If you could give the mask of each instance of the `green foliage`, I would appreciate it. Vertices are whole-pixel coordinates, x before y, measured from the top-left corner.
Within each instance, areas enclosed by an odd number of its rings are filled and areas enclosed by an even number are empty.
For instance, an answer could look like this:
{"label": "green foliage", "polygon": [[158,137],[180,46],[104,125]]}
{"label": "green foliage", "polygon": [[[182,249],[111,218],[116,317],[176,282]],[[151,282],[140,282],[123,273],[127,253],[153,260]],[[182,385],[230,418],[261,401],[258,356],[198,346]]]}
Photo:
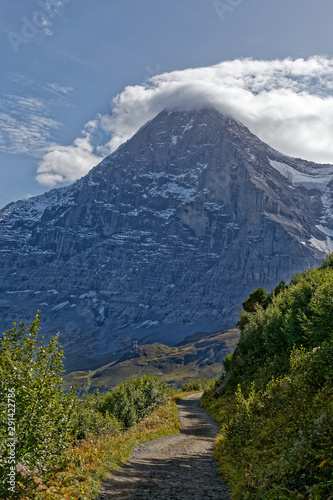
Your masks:
{"label": "green foliage", "polygon": [[104,416],[107,413],[112,414],[128,428],[151,413],[154,410],[165,402],[170,393],[169,389],[166,383],[162,381],[156,376],[144,376],[142,377],[133,377],[123,382],[115,389],[110,393],[106,394],[100,408]]}
{"label": "green foliage", "polygon": [[180,390],[183,392],[196,391],[204,391],[214,387],[217,379],[210,379],[204,378],[206,379],[199,379],[194,381],[190,379],[187,379],[186,383],[182,386]]}
{"label": "green foliage", "polygon": [[[221,473],[231,488],[233,499],[300,499],[333,500],[333,264],[333,257],[329,256],[319,268],[306,271],[295,276],[288,287],[282,285],[271,293],[266,307],[260,306],[246,316],[239,343],[234,354],[226,359],[224,363],[228,378],[224,373],[215,390],[204,395],[204,405],[213,415],[222,427],[216,448],[216,455]],[[223,393],[217,389],[224,384],[228,386]]]}
{"label": "green foliage", "polygon": [[233,353],[229,353],[231,354],[227,354],[224,360],[224,368],[227,373],[231,373],[230,372],[232,365],[232,363]]}
{"label": "green foliage", "polygon": [[86,439],[108,434],[114,436],[120,433],[122,426],[114,416],[107,411],[102,411],[102,406],[105,399],[105,395],[100,395],[98,391],[92,394],[86,394],[79,402],[77,406],[74,422],[74,434],[77,440]]}
{"label": "green foliage", "polygon": [[288,288],[284,281],[282,281],[268,294],[263,288],[259,288],[250,293],[249,297],[242,304],[244,309],[240,312],[237,324],[236,326],[243,332],[250,321],[251,316],[262,309],[266,309],[272,302],[275,297]]}
{"label": "green foliage", "polygon": [[269,295],[272,297],[277,295],[287,288],[288,288],[284,281],[281,281]]}
{"label": "green foliage", "polygon": [[314,498],[325,499],[332,498],[333,490],[333,450],[332,446],[333,424],[333,342],[329,341],[323,344],[320,349],[314,352],[302,349],[294,349],[291,355],[291,373],[271,382],[263,389],[259,389],[253,384],[248,388],[246,397],[239,386],[225,416],[217,453],[221,468],[225,470],[225,455],[229,457],[238,471],[238,479],[234,481],[237,474],[233,474],[234,482],[234,493],[237,498],[294,498],[301,499]]}
{"label": "green foliage", "polygon": [[[0,339],[0,434],[2,438],[0,445],[0,497],[5,498],[8,493],[7,475],[11,466],[15,463],[17,476],[21,471],[21,481],[28,480],[32,473],[41,474],[59,462],[63,454],[67,449],[72,439],[73,414],[75,410],[76,400],[73,392],[64,393],[61,387],[63,368],[63,352],[60,348],[56,336],[46,345],[44,337],[38,338],[39,320],[38,314],[31,326],[25,326],[22,322],[18,325],[14,323],[14,328],[3,333]],[[15,456],[10,455],[8,444],[11,437],[15,446]],[[8,423],[12,415],[15,426],[9,430]],[[15,407],[15,415],[12,414]]]}
{"label": "green foliage", "polygon": [[[3,333],[0,339],[0,498],[71,498],[74,491],[76,499],[83,498],[81,494],[93,484],[94,489],[99,485],[86,473],[86,468],[100,468],[104,476],[108,471],[111,463],[114,467],[115,455],[120,464],[122,455],[127,457],[135,444],[164,435],[172,434],[178,430],[177,411],[174,402],[169,401],[154,418],[146,418],[167,400],[171,392],[166,383],[155,376],[133,378],[124,382],[110,394],[87,394],[79,401],[72,388],[68,393],[62,390],[63,353],[56,336],[46,343],[44,337],[38,337],[39,319],[38,315],[30,327],[22,323]],[[65,477],[62,471],[68,466],[68,489],[59,489],[63,479],[54,483],[52,477]],[[144,419],[138,438],[135,429],[124,433],[124,427],[129,427]],[[15,491],[9,491],[8,475],[11,470],[15,477]],[[114,451],[120,446],[125,448],[120,453]],[[9,443],[16,449],[14,455]],[[84,488],[80,482],[85,477]],[[79,467],[76,472],[71,467]],[[47,487],[53,483],[52,488]]]}
{"label": "green foliage", "polygon": [[[101,487],[101,481],[106,477],[115,472],[129,460],[135,447],[152,440],[180,433],[177,407],[173,398],[169,398],[167,402],[156,410],[148,417],[133,427],[116,435],[102,434],[77,441],[74,446],[70,448],[62,465],[46,477],[44,481],[38,481],[38,486],[24,491],[24,500],[89,500],[97,498]],[[91,403],[94,408],[99,403]],[[96,401],[100,398],[97,394]]]}
{"label": "green foliage", "polygon": [[323,262],[320,267],[321,269],[325,269],[329,267],[332,268],[333,266],[333,253],[330,253],[323,261]]}
{"label": "green foliage", "polygon": [[239,314],[237,323],[236,324],[237,328],[239,328],[242,333],[248,324],[250,319],[250,313],[247,312],[243,310],[241,310],[240,314]]}
{"label": "green foliage", "polygon": [[254,312],[258,306],[258,305],[262,305],[264,303],[268,296],[267,292],[262,288],[257,288],[259,289],[254,290],[245,301],[243,305],[244,310],[249,313]]}
{"label": "green foliage", "polygon": [[[161,381],[158,377],[148,376],[129,379],[118,386],[112,393],[104,394],[95,393],[86,395],[79,401],[74,393],[74,389],[66,393],[62,390],[63,352],[55,336],[46,344],[44,337],[38,337],[39,321],[38,315],[30,327],[20,323],[1,335],[0,343],[0,498],[21,498],[24,491],[29,493],[29,498],[42,498],[35,491],[49,491],[45,483],[58,471],[60,475],[68,459],[72,463],[73,453],[78,450],[80,467],[91,467],[91,459],[103,464],[104,448],[110,440],[115,443],[122,439],[124,426],[129,427],[148,416],[168,399],[170,391],[166,383]],[[161,422],[145,420],[142,424],[142,437],[143,441],[160,432],[164,435],[175,432],[173,423],[168,430],[169,416],[164,423],[164,413],[161,409]],[[9,491],[8,476],[12,466],[15,474],[15,492]],[[8,443],[12,436],[16,454],[12,456]],[[132,438],[124,439],[124,444],[129,450],[133,448]],[[77,492],[81,491],[80,482],[74,474],[73,480],[78,483]],[[50,495],[54,495],[59,486],[53,485]],[[86,487],[88,488],[92,478],[87,477]],[[84,476],[83,472],[78,471],[78,476]],[[11,415],[13,407],[16,415]],[[106,443],[101,448],[100,443]]]}
{"label": "green foliage", "polygon": [[[313,348],[319,345],[326,339],[332,338],[333,332],[333,310],[332,306],[333,288],[333,268],[329,267],[321,268],[306,271],[296,277],[288,287],[279,285],[279,293],[273,293],[271,303],[264,309],[258,306],[254,312],[246,315],[246,322],[241,318],[243,326],[239,342],[228,370],[231,376],[230,387],[234,390],[240,382],[246,379],[249,383],[253,377],[259,382],[266,384],[272,376],[276,377],[285,373],[289,368],[289,355],[294,345],[298,347],[302,345],[308,348]],[[266,375],[263,376],[263,366]]]}

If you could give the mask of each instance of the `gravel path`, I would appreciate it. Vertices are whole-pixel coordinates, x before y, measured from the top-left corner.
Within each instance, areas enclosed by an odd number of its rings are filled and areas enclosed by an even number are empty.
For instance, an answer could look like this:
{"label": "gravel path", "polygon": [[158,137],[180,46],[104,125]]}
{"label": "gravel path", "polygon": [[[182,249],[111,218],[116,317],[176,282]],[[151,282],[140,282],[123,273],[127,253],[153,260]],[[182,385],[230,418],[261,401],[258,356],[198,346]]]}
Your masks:
{"label": "gravel path", "polygon": [[187,396],[178,403],[179,413],[181,424],[181,434],[156,440],[136,448],[131,460],[115,475],[106,479],[97,500],[204,500],[208,499],[219,500],[226,500],[230,498],[226,487],[218,477],[216,465],[212,457],[215,438],[219,431],[217,424],[212,419],[200,406],[201,393]]}

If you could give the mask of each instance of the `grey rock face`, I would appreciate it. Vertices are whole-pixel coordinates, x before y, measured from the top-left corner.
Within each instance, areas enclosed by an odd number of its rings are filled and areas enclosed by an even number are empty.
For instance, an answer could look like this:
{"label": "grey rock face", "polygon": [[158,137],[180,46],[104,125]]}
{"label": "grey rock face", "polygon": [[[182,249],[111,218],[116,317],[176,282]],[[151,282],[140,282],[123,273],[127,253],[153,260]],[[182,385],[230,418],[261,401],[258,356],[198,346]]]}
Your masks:
{"label": "grey rock face", "polygon": [[70,186],[55,190],[38,197],[8,205],[0,213],[1,268],[0,307],[0,329],[9,328],[13,321],[30,321],[41,308],[45,331],[50,335],[60,330],[69,370],[93,368],[111,360],[114,351],[131,346],[133,338],[142,343],[160,342],[170,345],[197,331],[210,331],[233,327],[242,302],[252,290],[260,286],[270,289],[281,280],[287,280],[296,272],[319,263],[325,253],[333,248],[333,181],[333,166],[316,164],[284,156],[262,142],[240,123],[210,108],[191,112],[164,111],[84,177]]}

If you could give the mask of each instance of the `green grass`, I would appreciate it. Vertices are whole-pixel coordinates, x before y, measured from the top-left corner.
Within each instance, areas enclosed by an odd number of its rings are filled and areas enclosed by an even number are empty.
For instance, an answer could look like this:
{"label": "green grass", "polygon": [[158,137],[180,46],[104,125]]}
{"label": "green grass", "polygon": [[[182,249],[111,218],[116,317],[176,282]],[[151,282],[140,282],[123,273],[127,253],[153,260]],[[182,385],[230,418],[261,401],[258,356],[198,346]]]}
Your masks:
{"label": "green grass", "polygon": [[320,367],[326,372],[328,358],[333,359],[333,341],[316,352],[294,351],[291,361],[293,366],[291,373],[271,382],[264,390],[256,389],[254,385],[246,398],[239,388],[236,394],[225,394],[219,398],[214,398],[214,389],[203,397],[203,407],[214,417],[221,427],[221,434],[216,443],[215,453],[220,473],[231,489],[233,499],[309,499],[324,500],[333,499],[333,369],[328,373],[323,373],[322,379],[317,381],[311,369],[315,366],[320,372]]}
{"label": "green grass", "polygon": [[[0,344],[0,389],[0,435],[13,435],[13,421],[17,438],[15,452],[15,469],[11,462],[10,450],[6,440],[0,440],[0,496],[8,500],[77,499],[84,500],[96,498],[103,478],[111,472],[118,470],[130,457],[134,447],[148,441],[179,432],[180,426],[174,395],[177,391],[168,387],[167,383],[155,375],[133,376],[123,382],[111,392],[86,394],[79,400],[73,390],[66,394],[61,388],[63,353],[55,338],[45,345],[44,337],[38,337],[38,316],[31,326],[21,323],[3,334]],[[10,467],[15,474],[15,491],[10,492],[8,479]],[[206,384],[208,381],[200,381],[195,385]],[[15,421],[13,416],[15,408]]]}
{"label": "green grass", "polygon": [[242,312],[241,338],[234,354],[226,359],[225,366],[227,373],[222,376],[216,388],[206,392],[202,400],[202,405],[215,419],[221,427],[221,432],[216,442],[215,455],[220,473],[231,490],[232,500],[333,500],[333,285],[333,257],[330,256],[329,264],[314,270],[309,270],[293,278],[289,287],[282,287],[278,294],[272,294],[272,301],[264,307],[259,305],[245,319]]}
{"label": "green grass", "polygon": [[178,412],[174,398],[170,398],[164,405],[155,411],[147,418],[125,432],[110,436],[106,435],[83,440],[69,450],[61,467],[54,471],[45,479],[35,478],[35,486],[28,491],[22,491],[22,500],[93,500],[98,494],[103,480],[106,476],[115,472],[129,460],[134,447],[152,440],[179,433],[180,429],[180,424],[177,416]]}

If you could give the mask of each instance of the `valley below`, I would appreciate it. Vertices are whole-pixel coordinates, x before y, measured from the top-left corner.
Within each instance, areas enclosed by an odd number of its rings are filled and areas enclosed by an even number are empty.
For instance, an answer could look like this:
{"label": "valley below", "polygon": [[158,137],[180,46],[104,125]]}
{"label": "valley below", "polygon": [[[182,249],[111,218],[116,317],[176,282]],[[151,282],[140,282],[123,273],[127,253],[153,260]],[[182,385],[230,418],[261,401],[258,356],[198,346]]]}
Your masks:
{"label": "valley below", "polygon": [[76,383],[78,393],[92,392],[97,389],[102,392],[106,392],[120,384],[122,380],[132,376],[157,375],[169,385],[178,388],[188,380],[193,381],[202,378],[212,378],[220,376],[223,366],[223,361],[227,355],[235,350],[239,337],[239,330],[231,329],[210,334],[200,333],[187,337],[180,343],[172,347],[157,343],[144,345],[119,353],[119,358],[95,370],[72,372],[64,376],[64,386],[66,390]]}

